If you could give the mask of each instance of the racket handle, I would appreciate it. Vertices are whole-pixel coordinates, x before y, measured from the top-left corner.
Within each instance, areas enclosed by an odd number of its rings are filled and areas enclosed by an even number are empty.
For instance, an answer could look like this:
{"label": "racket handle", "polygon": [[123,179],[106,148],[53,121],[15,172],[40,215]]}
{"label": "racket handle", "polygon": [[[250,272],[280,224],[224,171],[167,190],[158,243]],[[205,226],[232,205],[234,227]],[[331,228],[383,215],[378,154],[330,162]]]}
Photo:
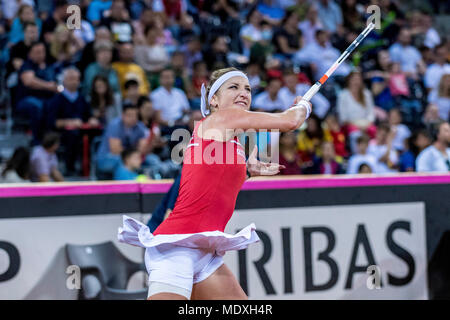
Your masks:
{"label": "racket handle", "polygon": [[321,86],[322,85],[318,82],[317,82],[312,86],[311,86],[309,90],[304,94],[302,100],[310,101],[314,95],[318,92]]}

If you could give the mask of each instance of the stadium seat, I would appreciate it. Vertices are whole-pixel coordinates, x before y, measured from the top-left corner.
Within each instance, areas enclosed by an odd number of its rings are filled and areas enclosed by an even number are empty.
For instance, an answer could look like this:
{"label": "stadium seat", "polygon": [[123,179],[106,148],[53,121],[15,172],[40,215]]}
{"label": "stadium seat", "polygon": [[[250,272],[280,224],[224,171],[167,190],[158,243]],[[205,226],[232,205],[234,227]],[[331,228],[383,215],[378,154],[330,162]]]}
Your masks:
{"label": "stadium seat", "polygon": [[111,241],[103,243],[88,245],[78,245],[66,244],[66,253],[70,264],[79,266],[81,273],[81,281],[82,287],[80,291],[79,298],[81,300],[99,299],[100,300],[126,300],[147,299],[147,289],[132,291],[127,291],[127,285],[130,278],[133,274],[139,271],[146,271],[144,263],[137,263],[130,260],[121,253]]}

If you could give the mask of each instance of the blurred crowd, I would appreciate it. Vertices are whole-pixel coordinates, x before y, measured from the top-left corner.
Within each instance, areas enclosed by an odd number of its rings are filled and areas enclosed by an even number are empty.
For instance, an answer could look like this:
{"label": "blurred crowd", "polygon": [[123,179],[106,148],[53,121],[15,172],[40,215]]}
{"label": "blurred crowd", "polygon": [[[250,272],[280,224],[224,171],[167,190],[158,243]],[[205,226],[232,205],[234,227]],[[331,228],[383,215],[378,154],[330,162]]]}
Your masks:
{"label": "blurred crowd", "polygon": [[[450,14],[450,3],[442,1],[353,0],[82,0],[2,0],[0,16],[0,39],[1,91],[7,95],[1,106],[11,108],[15,131],[24,131],[30,138],[30,146],[17,148],[10,159],[3,159],[0,181],[9,182],[40,181],[62,181],[67,178],[88,175],[96,179],[134,180],[143,177],[153,179],[176,178],[182,168],[171,160],[171,153],[178,142],[170,139],[174,130],[183,128],[192,132],[194,123],[202,118],[200,110],[200,89],[213,70],[230,66],[244,70],[248,75],[252,89],[252,110],[280,112],[291,106],[295,97],[304,94],[325,72],[365,27],[368,17],[367,6],[378,5],[381,13],[381,29],[373,31],[312,99],[313,114],[298,131],[257,133],[259,149],[268,148],[268,156],[279,150],[279,162],[287,167],[279,174],[339,174],[450,171],[450,40],[437,24],[437,17]],[[73,29],[77,14],[67,10],[70,5],[77,5],[81,12],[79,28]]]}

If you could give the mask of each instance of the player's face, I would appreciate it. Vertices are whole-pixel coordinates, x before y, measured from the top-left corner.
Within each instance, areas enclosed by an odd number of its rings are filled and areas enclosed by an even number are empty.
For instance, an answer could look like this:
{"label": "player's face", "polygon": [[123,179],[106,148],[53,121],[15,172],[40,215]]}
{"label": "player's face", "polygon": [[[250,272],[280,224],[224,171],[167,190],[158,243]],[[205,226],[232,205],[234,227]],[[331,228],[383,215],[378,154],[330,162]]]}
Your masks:
{"label": "player's face", "polygon": [[242,77],[232,77],[223,84],[217,93],[213,97],[211,101],[211,105],[216,105],[220,108],[227,108],[235,106],[248,110],[251,104],[251,88],[249,84],[248,80]]}

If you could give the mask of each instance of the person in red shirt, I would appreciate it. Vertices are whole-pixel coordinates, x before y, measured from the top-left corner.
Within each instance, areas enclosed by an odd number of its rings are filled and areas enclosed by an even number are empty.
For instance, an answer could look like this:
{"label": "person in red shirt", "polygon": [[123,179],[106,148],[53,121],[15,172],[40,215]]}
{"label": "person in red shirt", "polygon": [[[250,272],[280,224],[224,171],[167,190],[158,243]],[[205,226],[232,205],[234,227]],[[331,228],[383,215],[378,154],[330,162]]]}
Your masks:
{"label": "person in red shirt", "polygon": [[326,117],[325,122],[328,130],[331,136],[335,151],[336,155],[345,158],[349,158],[349,153],[347,150],[346,141],[346,137],[344,131],[339,124],[338,120],[336,116],[331,114]]}
{"label": "person in red shirt", "polygon": [[281,175],[297,175],[302,174],[302,160],[300,155],[297,149],[297,134],[294,130],[293,132],[283,132],[280,136],[279,164],[285,167],[279,171]]}
{"label": "person in red shirt", "polygon": [[248,176],[277,174],[281,168],[279,164],[271,163],[263,163],[256,160],[256,147],[252,149],[251,156],[246,160],[244,148],[236,138],[246,130],[266,130],[277,129],[283,132],[294,130],[301,126],[311,112],[311,104],[298,97],[292,102],[296,105],[280,113],[255,112],[249,111],[251,103],[251,90],[247,75],[233,67],[214,71],[208,86],[202,88],[202,97],[201,110],[204,118],[196,124],[192,137],[185,150],[179,192],[173,211],[156,229],[152,234],[146,225],[127,216],[123,216],[123,228],[119,228],[119,241],[146,248],[145,261],[149,276],[149,287],[148,300],[163,299],[247,299],[246,295],[233,274],[223,261],[223,255],[230,250],[240,250],[259,240],[253,223],[234,235],[224,233],[225,228],[233,213],[237,196],[243,183]]}

